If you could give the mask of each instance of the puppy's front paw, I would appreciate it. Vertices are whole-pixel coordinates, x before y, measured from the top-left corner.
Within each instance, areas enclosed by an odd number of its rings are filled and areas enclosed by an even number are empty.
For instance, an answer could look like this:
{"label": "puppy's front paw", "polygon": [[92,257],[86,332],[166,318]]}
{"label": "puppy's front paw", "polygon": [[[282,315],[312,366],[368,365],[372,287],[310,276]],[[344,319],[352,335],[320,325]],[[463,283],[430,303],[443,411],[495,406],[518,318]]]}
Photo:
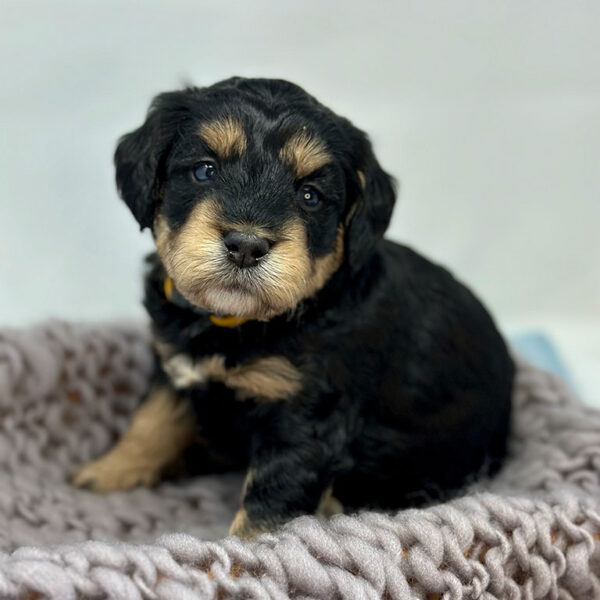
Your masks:
{"label": "puppy's front paw", "polygon": [[72,478],[72,483],[76,486],[99,492],[106,492],[120,490],[127,490],[140,486],[150,487],[156,484],[160,478],[160,473],[154,466],[138,459],[134,460],[123,453],[114,450],[99,459],[83,466]]}
{"label": "puppy's front paw", "polygon": [[243,539],[249,540],[254,538],[262,533],[269,531],[269,528],[263,525],[252,522],[249,518],[245,509],[241,508],[237,513],[230,527],[229,535],[234,535]]}

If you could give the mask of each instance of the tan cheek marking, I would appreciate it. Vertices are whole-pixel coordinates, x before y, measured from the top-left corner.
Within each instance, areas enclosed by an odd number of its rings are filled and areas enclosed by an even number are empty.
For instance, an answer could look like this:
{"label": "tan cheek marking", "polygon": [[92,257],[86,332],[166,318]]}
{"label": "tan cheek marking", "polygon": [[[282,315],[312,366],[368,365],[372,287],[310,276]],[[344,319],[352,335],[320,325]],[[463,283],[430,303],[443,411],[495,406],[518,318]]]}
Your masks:
{"label": "tan cheek marking", "polygon": [[243,127],[239,121],[231,117],[225,117],[225,118],[202,124],[199,128],[198,133],[212,151],[216,153],[220,158],[225,159],[241,155],[245,150],[247,146],[247,139]]}
{"label": "tan cheek marking", "polygon": [[292,169],[296,178],[299,179],[306,176],[330,162],[332,159],[324,143],[318,138],[305,131],[300,131],[288,139],[280,150],[280,159]]}
{"label": "tan cheek marking", "polygon": [[208,198],[196,205],[190,214],[186,222],[178,232],[171,231],[165,219],[160,214],[156,219],[154,227],[155,243],[158,254],[169,276],[174,282],[177,289],[186,297],[195,295],[200,282],[209,285],[216,272],[224,259],[221,251],[222,243],[222,237],[219,230],[220,216],[216,202]]}
{"label": "tan cheek marking", "polygon": [[315,260],[311,263],[307,253],[306,233],[304,227],[300,222],[293,220],[284,227],[282,231],[283,239],[274,246],[268,262],[268,270],[264,275],[265,282],[263,287],[266,291],[268,304],[278,312],[293,308],[304,298],[310,297],[320,290],[329,278],[339,267],[343,261],[344,241],[344,228],[340,225],[337,230],[335,246],[332,252]]}
{"label": "tan cheek marking", "polygon": [[174,462],[188,445],[193,441],[196,431],[194,418],[187,402],[178,399],[172,391],[166,388],[157,388],[151,392],[149,396],[135,413],[129,428],[112,450],[99,459],[83,467],[75,476],[73,481],[75,485],[88,487],[96,491],[103,492],[128,489],[140,485],[152,485],[157,483],[164,469]]}
{"label": "tan cheek marking", "polygon": [[169,251],[172,234],[166,221],[162,215],[158,215],[155,220],[153,229],[154,231],[155,244],[157,248],[159,256],[166,255]]}
{"label": "tan cheek marking", "polygon": [[311,266],[306,247],[306,235],[303,225],[297,221],[292,221],[282,228],[282,239],[276,243],[271,252],[264,275],[266,287],[268,291],[268,303],[275,308],[281,308],[281,311],[294,307],[305,295],[306,285],[311,272]]}

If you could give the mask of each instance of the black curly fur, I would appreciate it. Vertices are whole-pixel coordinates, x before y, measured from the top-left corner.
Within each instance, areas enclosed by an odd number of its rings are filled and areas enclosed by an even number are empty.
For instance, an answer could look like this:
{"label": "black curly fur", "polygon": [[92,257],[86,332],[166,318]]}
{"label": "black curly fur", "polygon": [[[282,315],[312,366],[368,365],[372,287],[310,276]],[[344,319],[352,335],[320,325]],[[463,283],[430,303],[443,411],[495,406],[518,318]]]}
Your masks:
{"label": "black curly fur", "polygon": [[[212,190],[229,216],[251,205],[253,221],[275,229],[291,215],[301,218],[307,231],[307,252],[313,259],[333,252],[337,225],[345,225],[344,261],[319,292],[267,322],[250,321],[232,329],[213,326],[205,309],[166,299],[163,288],[166,271],[156,255],[149,257],[144,302],[158,337],[193,358],[223,354],[229,367],[257,357],[283,356],[302,373],[302,389],[293,398],[276,402],[241,401],[221,383],[212,382],[177,392],[193,404],[204,444],[190,450],[198,473],[252,467],[252,477],[242,502],[252,523],[278,524],[300,514],[314,512],[325,489],[332,485],[334,494],[346,507],[405,507],[440,498],[459,488],[475,474],[494,472],[505,454],[514,368],[503,340],[486,310],[473,294],[447,271],[406,247],[382,239],[395,199],[393,181],[378,165],[366,136],[348,121],[335,115],[298,87],[283,81],[234,78],[204,89],[193,88],[157,96],[143,126],[122,139],[116,153],[117,179],[120,192],[142,227],[152,227],[155,215],[162,214],[176,231],[203,196],[183,172],[198,158],[193,132],[201,121],[231,114],[242,122],[250,143],[244,157],[227,165],[227,181],[215,182]],[[323,199],[323,209],[310,214],[302,212],[294,200],[298,185],[275,153],[287,135],[306,125],[326,142],[334,162],[313,176]],[[166,379],[157,361],[156,380]]]}

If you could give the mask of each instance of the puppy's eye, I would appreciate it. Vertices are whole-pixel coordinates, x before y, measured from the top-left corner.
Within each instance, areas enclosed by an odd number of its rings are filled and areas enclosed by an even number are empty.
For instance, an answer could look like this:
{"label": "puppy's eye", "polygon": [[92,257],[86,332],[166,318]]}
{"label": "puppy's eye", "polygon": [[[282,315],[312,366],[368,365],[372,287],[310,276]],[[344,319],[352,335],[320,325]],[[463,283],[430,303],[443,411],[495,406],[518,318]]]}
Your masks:
{"label": "puppy's eye", "polygon": [[214,164],[207,161],[203,161],[195,166],[193,170],[193,174],[194,178],[198,181],[205,181],[210,179],[214,176],[216,172],[216,168]]}
{"label": "puppy's eye", "polygon": [[300,203],[305,209],[310,211],[318,209],[321,203],[321,200],[318,193],[314,188],[307,186],[303,186],[298,193],[298,198]]}

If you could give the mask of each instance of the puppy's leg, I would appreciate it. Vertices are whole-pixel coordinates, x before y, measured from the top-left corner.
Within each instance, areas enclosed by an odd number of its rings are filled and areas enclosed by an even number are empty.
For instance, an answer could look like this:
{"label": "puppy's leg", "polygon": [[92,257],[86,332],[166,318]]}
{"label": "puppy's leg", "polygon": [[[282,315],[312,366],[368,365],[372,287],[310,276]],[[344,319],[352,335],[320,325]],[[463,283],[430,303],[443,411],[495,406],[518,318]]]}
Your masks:
{"label": "puppy's leg", "polygon": [[284,443],[269,436],[269,440],[263,449],[255,450],[244,488],[242,506],[231,525],[229,533],[245,539],[250,539],[263,532],[272,530],[295,517],[305,514],[315,514],[320,507],[324,509],[328,501],[328,487],[331,482],[327,467],[329,455],[326,445],[316,441],[303,440],[304,443],[289,439]]}
{"label": "puppy's leg", "polygon": [[100,492],[129,489],[140,485],[149,486],[157,483],[164,469],[174,462],[193,441],[195,433],[195,420],[186,399],[177,398],[173,391],[166,387],[158,387],[150,391],[147,398],[134,414],[129,428],[112,450],[100,458],[82,467],[73,478],[74,485]]}
{"label": "puppy's leg", "polygon": [[[236,514],[229,531],[230,535],[235,535],[244,539],[250,539],[262,533],[274,529],[278,523],[278,519],[274,518],[271,514],[264,521],[256,520],[253,521],[249,516],[245,508],[241,508]],[[331,494],[331,486],[322,495],[321,499],[315,512],[315,516],[325,519],[344,512],[343,504]],[[283,522],[291,517],[284,517]],[[250,475],[249,474],[246,479],[247,483]]]}

